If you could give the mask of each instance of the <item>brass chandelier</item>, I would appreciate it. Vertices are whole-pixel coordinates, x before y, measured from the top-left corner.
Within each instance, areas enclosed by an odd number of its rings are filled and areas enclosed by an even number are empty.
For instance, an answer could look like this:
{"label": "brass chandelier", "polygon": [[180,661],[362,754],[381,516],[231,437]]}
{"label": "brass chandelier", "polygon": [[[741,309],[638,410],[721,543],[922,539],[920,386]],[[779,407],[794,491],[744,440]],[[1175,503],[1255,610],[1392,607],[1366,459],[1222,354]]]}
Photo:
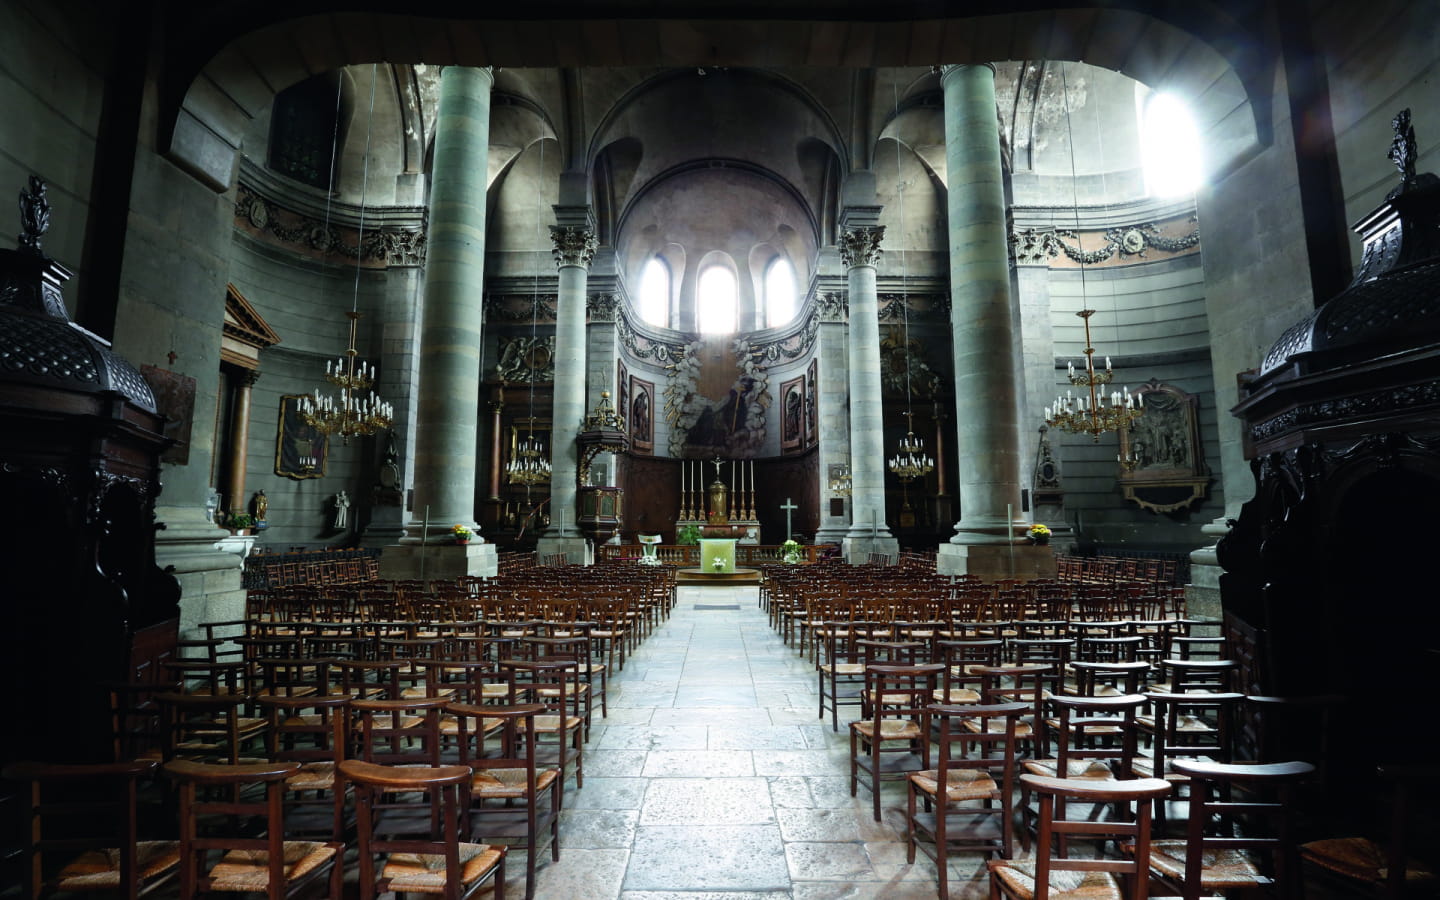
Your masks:
{"label": "brass chandelier", "polygon": [[1083,389],[1078,399],[1069,389],[1064,395],[1058,395],[1054,404],[1045,408],[1046,425],[1072,433],[1091,435],[1097,443],[1102,433],[1128,426],[1143,413],[1143,396],[1132,394],[1127,387],[1107,393],[1099,389],[1109,385],[1114,376],[1109,357],[1105,357],[1105,369],[1096,368],[1090,329],[1090,318],[1096,311],[1092,309],[1083,309],[1076,313],[1084,321],[1085,339],[1083,370],[1078,372],[1073,362],[1069,365],[1068,378],[1071,384]]}

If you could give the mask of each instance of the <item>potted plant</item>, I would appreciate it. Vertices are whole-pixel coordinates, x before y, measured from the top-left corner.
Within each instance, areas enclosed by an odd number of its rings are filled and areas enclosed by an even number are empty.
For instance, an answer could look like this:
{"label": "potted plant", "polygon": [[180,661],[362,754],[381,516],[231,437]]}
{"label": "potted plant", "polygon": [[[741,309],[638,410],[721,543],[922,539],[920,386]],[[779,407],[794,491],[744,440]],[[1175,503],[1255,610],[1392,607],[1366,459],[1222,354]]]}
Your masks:
{"label": "potted plant", "polygon": [[676,538],[676,543],[680,545],[698,545],[701,535],[701,531],[698,525],[688,524],[677,529]]}
{"label": "potted plant", "polygon": [[782,561],[788,564],[795,564],[801,561],[800,543],[792,539],[788,539],[780,546],[781,557]]}
{"label": "potted plant", "polygon": [[231,513],[226,520],[226,526],[233,535],[248,535],[255,524],[255,518],[247,513]]}
{"label": "potted plant", "polygon": [[1051,530],[1044,524],[1037,523],[1030,526],[1025,535],[1031,543],[1037,545],[1048,545],[1051,537]]}
{"label": "potted plant", "polygon": [[468,544],[474,533],[467,527],[462,524],[457,524],[452,527],[452,535],[456,544],[464,545]]}

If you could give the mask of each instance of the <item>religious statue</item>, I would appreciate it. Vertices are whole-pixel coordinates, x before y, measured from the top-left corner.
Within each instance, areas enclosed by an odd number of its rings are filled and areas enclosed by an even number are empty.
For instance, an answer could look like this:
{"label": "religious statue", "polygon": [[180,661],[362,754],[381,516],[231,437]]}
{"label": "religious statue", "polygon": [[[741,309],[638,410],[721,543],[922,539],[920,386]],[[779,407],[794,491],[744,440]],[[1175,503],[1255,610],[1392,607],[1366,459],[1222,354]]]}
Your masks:
{"label": "religious statue", "polygon": [[257,492],[254,501],[254,516],[257,522],[265,522],[268,509],[268,499],[263,489]]}
{"label": "religious statue", "polygon": [[1402,189],[1415,181],[1416,140],[1411,118],[1410,108],[1406,108],[1400,111],[1392,120],[1393,137],[1391,147],[1387,155],[1390,160],[1394,162],[1401,175],[1402,181]]}
{"label": "religious statue", "polygon": [[50,218],[50,208],[46,195],[46,183],[38,177],[31,174],[29,178],[29,189],[19,193],[19,207],[21,215],[21,234],[18,241],[22,250],[41,255],[41,238],[48,229]]}
{"label": "religious statue", "polygon": [[348,510],[350,505],[350,501],[345,491],[341,490],[336,495],[334,501],[335,508],[334,527],[342,530],[347,527],[348,515]]}

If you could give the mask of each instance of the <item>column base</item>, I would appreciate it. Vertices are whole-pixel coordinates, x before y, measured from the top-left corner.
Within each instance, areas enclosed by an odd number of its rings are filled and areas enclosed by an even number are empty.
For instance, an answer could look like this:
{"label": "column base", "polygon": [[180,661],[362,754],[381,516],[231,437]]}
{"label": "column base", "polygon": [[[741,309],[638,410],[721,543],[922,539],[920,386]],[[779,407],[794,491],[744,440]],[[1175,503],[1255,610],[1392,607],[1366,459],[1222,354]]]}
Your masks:
{"label": "column base", "polygon": [[873,538],[868,536],[862,537],[845,537],[841,542],[841,553],[846,562],[852,565],[869,564],[873,555],[883,554],[891,565],[898,563],[899,553],[898,539],[884,535]]}
{"label": "column base", "polygon": [[156,563],[162,569],[173,567],[172,572],[181,588],[181,639],[195,637],[193,630],[202,622],[236,621],[246,618],[246,592],[242,585],[243,555],[218,549],[220,543],[231,538],[225,530],[216,526],[203,507],[158,507],[155,516],[167,526],[157,533],[155,549]]}
{"label": "column base", "polygon": [[[590,541],[582,537],[547,536],[538,539],[536,548],[537,560],[540,565],[580,564],[587,565],[594,565],[594,550]],[[563,556],[564,562],[559,561]]]}
{"label": "column base", "polygon": [[451,580],[464,575],[495,577],[498,571],[498,557],[495,544],[473,541],[469,544],[441,543],[423,545],[405,543],[386,546],[381,553],[379,569],[380,578],[394,580],[415,580],[436,581]]}
{"label": "column base", "polygon": [[957,575],[973,575],[987,581],[1014,579],[1025,581],[1057,578],[1058,571],[1053,549],[1051,545],[1015,544],[963,544],[947,543],[939,545],[937,555],[937,570],[940,574]]}

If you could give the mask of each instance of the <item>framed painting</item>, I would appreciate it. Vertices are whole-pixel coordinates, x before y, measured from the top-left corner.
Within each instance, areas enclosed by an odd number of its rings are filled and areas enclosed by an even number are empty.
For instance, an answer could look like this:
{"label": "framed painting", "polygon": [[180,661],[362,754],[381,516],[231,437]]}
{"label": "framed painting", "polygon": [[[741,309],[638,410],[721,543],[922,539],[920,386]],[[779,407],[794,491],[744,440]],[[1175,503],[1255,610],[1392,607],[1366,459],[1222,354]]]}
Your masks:
{"label": "framed painting", "polygon": [[653,456],[654,446],[654,404],[655,396],[653,383],[632,375],[630,379],[630,391],[628,399],[627,415],[632,451]]}
{"label": "framed painting", "polygon": [[805,387],[804,404],[804,440],[805,446],[812,446],[818,441],[818,409],[817,360],[812,360],[807,370]]}
{"label": "framed painting", "polygon": [[173,442],[162,451],[161,461],[187,465],[189,459],[191,430],[197,382],[195,378],[148,365],[141,365],[141,373],[154,393],[158,412],[165,416],[164,435]]}
{"label": "framed painting", "polygon": [[801,376],[782,383],[780,391],[781,441],[782,452],[797,450],[803,446],[806,416],[805,401],[805,377]]}
{"label": "framed painting", "polygon": [[629,373],[623,361],[617,360],[617,369],[616,390],[614,399],[617,412],[627,424],[628,432],[630,387],[629,383]]}
{"label": "framed painting", "polygon": [[280,399],[275,467],[275,473],[284,477],[301,480],[325,476],[328,459],[328,436],[313,426],[306,423],[300,413],[300,403],[304,395],[282,395]]}

